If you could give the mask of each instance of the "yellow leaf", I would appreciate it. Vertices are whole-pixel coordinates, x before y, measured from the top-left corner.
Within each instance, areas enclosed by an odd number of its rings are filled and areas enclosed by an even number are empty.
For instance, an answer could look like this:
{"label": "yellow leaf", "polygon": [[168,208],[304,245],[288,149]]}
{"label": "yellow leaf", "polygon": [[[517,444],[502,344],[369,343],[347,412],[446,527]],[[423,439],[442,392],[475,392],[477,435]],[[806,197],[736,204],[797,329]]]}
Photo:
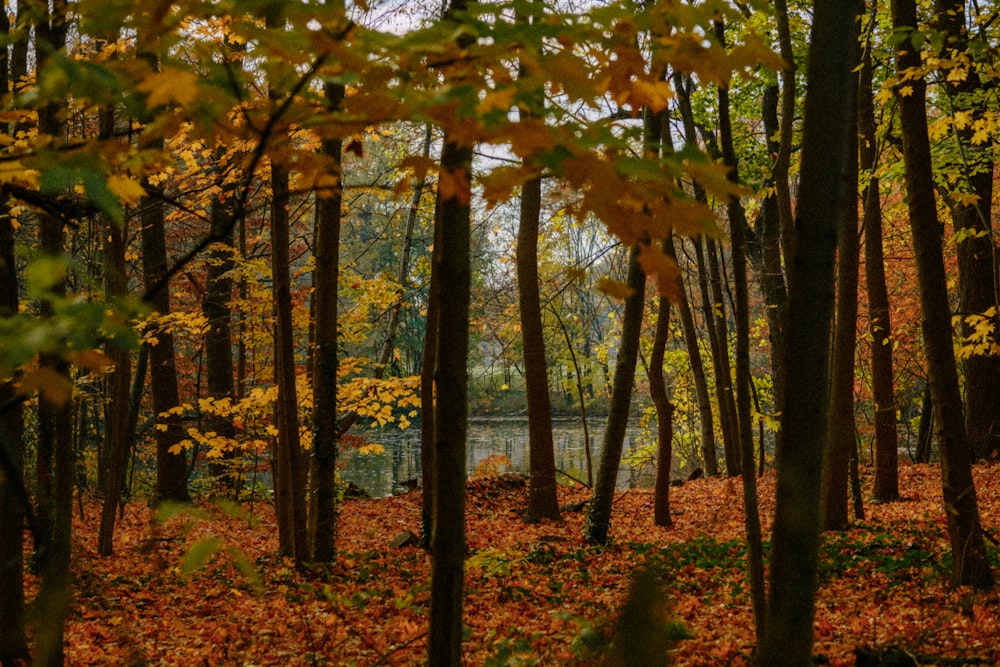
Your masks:
{"label": "yellow leaf", "polygon": [[913,87],[908,85],[906,86],[902,86],[898,89],[898,93],[900,97],[908,97],[913,94]]}
{"label": "yellow leaf", "polygon": [[635,292],[632,288],[622,281],[614,280],[606,277],[600,279],[596,285],[596,289],[600,292],[609,296],[623,300],[631,296]]}
{"label": "yellow leaf", "polygon": [[681,294],[680,279],[680,271],[675,261],[660,250],[643,244],[640,248],[638,260],[645,273],[656,277],[660,294],[673,301],[679,300]]}
{"label": "yellow leaf", "polygon": [[146,193],[142,186],[135,180],[127,176],[121,175],[113,175],[108,178],[107,184],[110,190],[124,202],[131,205],[136,205]]}
{"label": "yellow leaf", "polygon": [[194,72],[172,67],[165,67],[163,71],[151,74],[139,84],[138,89],[147,94],[146,106],[151,109],[174,102],[183,106],[193,101],[198,95],[197,83],[198,77]]}
{"label": "yellow leaf", "polygon": [[102,353],[96,350],[87,350],[85,351],[70,353],[66,355],[67,359],[76,366],[87,369],[94,372],[103,372],[113,370],[113,362],[106,356]]}
{"label": "yellow leaf", "polygon": [[36,391],[42,396],[53,403],[62,404],[70,400],[73,387],[72,382],[67,376],[48,366],[43,366],[22,376],[17,385],[19,395],[33,395]]}

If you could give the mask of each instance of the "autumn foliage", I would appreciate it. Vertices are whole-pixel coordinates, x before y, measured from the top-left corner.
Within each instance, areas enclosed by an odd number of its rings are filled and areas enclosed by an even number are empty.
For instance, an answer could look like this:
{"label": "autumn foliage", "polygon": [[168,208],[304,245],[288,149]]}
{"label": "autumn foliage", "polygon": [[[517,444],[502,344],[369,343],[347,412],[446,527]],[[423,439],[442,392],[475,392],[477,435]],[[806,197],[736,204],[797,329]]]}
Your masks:
{"label": "autumn foliage", "polygon": [[[69,664],[260,665],[424,665],[430,557],[417,546],[389,547],[400,532],[419,529],[420,491],[403,496],[346,502],[341,515],[340,554],[333,565],[305,573],[275,556],[274,517],[268,504],[223,509],[208,505],[178,511],[165,521],[143,503],[129,503],[117,537],[116,559],[95,558],[95,504],[86,501],[75,539],[76,592],[67,634]],[[746,665],[755,648],[745,575],[741,489],[737,479],[700,479],[673,490],[674,527],[657,529],[652,522],[653,495],[647,490],[622,491],[615,501],[613,540],[606,549],[585,546],[580,539],[582,513],[567,513],[565,522],[523,526],[519,518],[527,497],[521,477],[501,475],[469,482],[465,663],[472,665],[589,665],[601,660],[634,571],[649,564],[663,589],[668,626],[677,639],[669,655],[674,665]],[[937,466],[909,465],[900,468],[903,502],[870,506],[868,520],[823,538],[814,650],[835,665],[854,665],[854,649],[900,647],[932,665],[934,658],[964,658],[971,664],[997,664],[1000,658],[1000,596],[946,588],[948,553]],[[997,466],[984,464],[975,470],[983,516],[996,517],[1000,508]],[[762,516],[767,533],[773,508],[773,474],[761,479]],[[586,489],[562,487],[559,495],[567,503],[588,498]]]}

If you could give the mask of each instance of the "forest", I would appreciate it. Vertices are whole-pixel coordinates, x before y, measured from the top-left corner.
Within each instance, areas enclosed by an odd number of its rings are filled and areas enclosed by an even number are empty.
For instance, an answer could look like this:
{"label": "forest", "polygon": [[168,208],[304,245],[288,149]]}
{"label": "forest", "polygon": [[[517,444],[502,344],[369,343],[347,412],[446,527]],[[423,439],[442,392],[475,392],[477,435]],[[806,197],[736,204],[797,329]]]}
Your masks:
{"label": "forest", "polygon": [[[994,229],[1000,9],[974,0],[483,0],[10,0],[0,22],[0,666],[86,664],[324,665],[1000,665],[997,588],[1000,431],[1000,258]],[[419,433],[419,476],[392,480],[397,494],[371,498],[344,476],[346,458],[380,455],[398,431]],[[470,419],[523,417],[530,451],[523,471],[499,451],[469,463]],[[553,421],[579,423],[587,465],[571,473],[556,467]],[[624,464],[653,470],[642,489],[619,483]]]}

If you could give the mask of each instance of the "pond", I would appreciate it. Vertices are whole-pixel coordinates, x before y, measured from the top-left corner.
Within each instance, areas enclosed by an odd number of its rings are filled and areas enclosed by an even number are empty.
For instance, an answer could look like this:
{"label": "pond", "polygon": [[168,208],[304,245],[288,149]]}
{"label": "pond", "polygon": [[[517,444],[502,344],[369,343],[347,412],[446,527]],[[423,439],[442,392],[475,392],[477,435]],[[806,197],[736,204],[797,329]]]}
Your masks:
{"label": "pond", "polygon": [[[356,434],[385,447],[381,453],[361,453],[355,449],[345,448],[341,454],[341,476],[376,497],[402,492],[401,482],[420,478],[420,430],[418,425],[406,430],[396,428],[357,430]],[[466,471],[470,476],[481,466],[489,467],[499,472],[529,473],[529,443],[527,418],[505,418],[471,418],[468,425]],[[587,482],[587,472],[584,430],[579,420],[559,419],[553,421],[553,435],[558,483]],[[631,465],[626,455],[639,441],[638,427],[630,426],[625,438],[623,460],[618,479],[619,488],[652,487],[654,471],[652,463]],[[596,476],[604,427],[604,420],[593,420],[588,425],[594,472]]]}

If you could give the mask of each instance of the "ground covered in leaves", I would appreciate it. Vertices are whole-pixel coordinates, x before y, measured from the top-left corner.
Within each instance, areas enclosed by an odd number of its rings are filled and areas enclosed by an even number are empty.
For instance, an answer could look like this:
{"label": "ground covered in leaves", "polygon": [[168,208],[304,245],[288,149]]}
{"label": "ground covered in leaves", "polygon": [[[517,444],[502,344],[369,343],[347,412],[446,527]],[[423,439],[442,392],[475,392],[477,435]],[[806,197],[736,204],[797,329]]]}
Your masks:
{"label": "ground covered in leaves", "polygon": [[[388,546],[401,531],[419,531],[420,491],[394,498],[348,501],[343,508],[338,561],[327,570],[303,574],[275,556],[277,545],[273,513],[261,503],[236,510],[202,506],[156,522],[153,510],[138,502],[128,505],[118,531],[114,557],[96,557],[97,504],[84,503],[84,517],[76,527],[76,592],[67,634],[70,665],[422,665],[425,661],[430,559],[420,548]],[[661,529],[652,524],[653,495],[647,490],[624,491],[614,504],[611,545],[600,550],[582,543],[582,513],[565,513],[565,522],[524,526],[518,519],[525,502],[524,487],[508,476],[469,481],[465,665],[594,665],[604,649],[631,575],[645,563],[655,566],[681,638],[670,652],[673,665],[744,665],[755,645],[745,576],[741,485],[738,480],[703,479],[670,490],[675,526]],[[899,646],[931,665],[938,658],[964,658],[971,664],[1000,665],[1000,595],[948,589],[943,583],[949,560],[937,466],[906,466],[901,469],[902,502],[867,506],[868,518],[846,532],[824,536],[814,647],[833,665],[854,665],[854,648]],[[1000,535],[1000,467],[977,467],[976,479],[984,525],[991,536]],[[761,504],[766,536],[772,511],[773,475],[761,482]],[[569,504],[587,498],[585,488],[564,488],[560,500]],[[988,543],[997,567],[997,544]]]}

